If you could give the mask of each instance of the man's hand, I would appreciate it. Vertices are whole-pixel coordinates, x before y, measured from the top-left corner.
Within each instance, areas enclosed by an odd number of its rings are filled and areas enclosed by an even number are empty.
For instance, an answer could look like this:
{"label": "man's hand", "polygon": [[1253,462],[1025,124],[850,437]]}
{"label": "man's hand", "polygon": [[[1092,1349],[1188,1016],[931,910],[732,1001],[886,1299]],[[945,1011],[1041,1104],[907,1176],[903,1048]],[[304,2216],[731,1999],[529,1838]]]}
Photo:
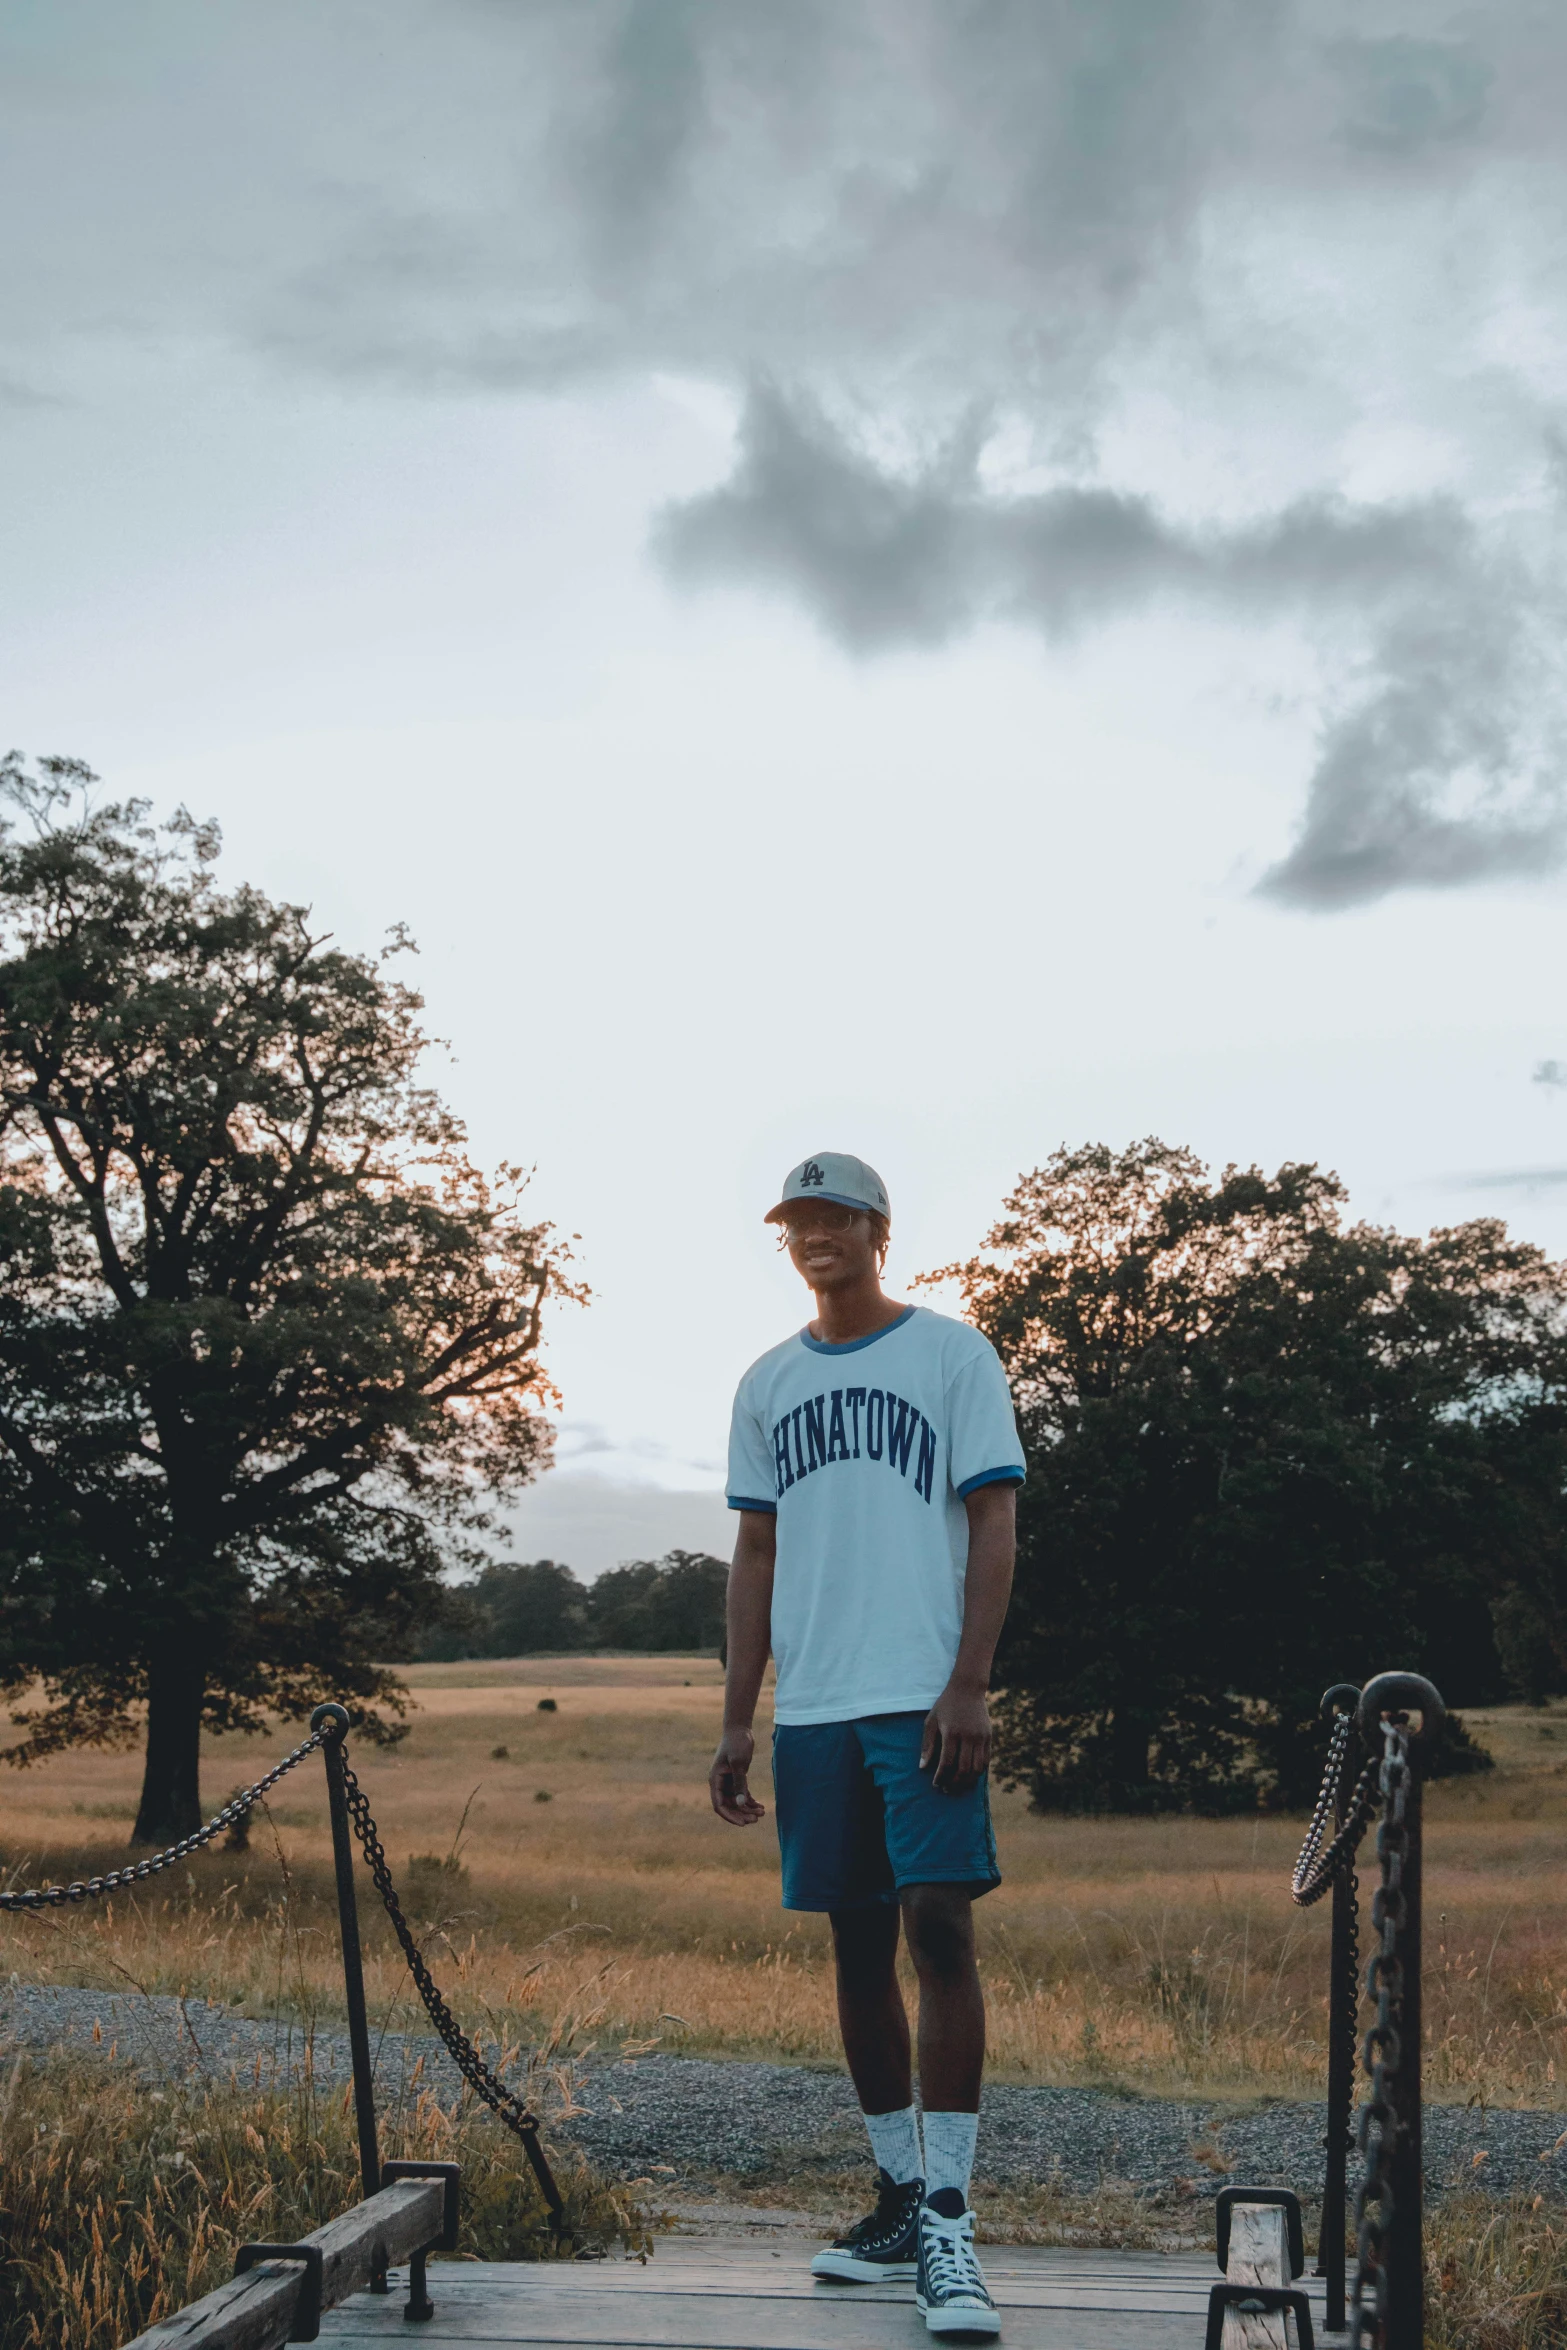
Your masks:
{"label": "man's hand", "polygon": [[958,1797],[971,1791],[990,1764],[992,1733],[985,1695],[995,1648],[1005,1616],[1011,1587],[1015,1546],[1015,1485],[997,1480],[976,1489],[966,1499],[969,1534],[962,1635],[951,1678],[925,1720],[920,1769],[934,1767],[933,1784],[944,1792]]}
{"label": "man's hand", "polygon": [[721,1737],[709,1775],[710,1795],[715,1812],[728,1823],[741,1826],[754,1824],[766,1815],[764,1808],[749,1792],[748,1775],[754,1755],[754,1739],[749,1729],[726,1728]]}
{"label": "man's hand", "polygon": [[770,1609],[776,1553],[776,1517],[763,1510],[742,1510],[727,1598],[727,1656],[723,1732],[708,1776],[713,1809],[728,1824],[750,1826],[764,1816],[764,1809],[749,1793],[748,1776],[755,1751],[751,1727],[770,1648]]}
{"label": "man's hand", "polygon": [[983,1689],[959,1688],[949,1683],[925,1719],[920,1762],[922,1771],[934,1765],[933,1784],[944,1793],[959,1796],[970,1792],[988,1767],[992,1740],[991,1724]]}

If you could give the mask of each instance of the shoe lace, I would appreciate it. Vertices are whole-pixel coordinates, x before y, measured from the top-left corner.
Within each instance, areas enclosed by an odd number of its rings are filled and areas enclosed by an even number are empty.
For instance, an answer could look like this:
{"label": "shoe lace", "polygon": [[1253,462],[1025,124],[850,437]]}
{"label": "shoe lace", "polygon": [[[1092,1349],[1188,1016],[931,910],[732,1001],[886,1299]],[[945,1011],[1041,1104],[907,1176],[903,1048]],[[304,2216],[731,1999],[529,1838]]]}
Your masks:
{"label": "shoe lace", "polygon": [[983,2276],[973,2249],[973,2221],[969,2213],[954,2221],[944,2221],[940,2215],[926,2210],[921,2217],[927,2275],[933,2288],[940,2293],[985,2292]]}
{"label": "shoe lace", "polygon": [[869,2240],[898,2233],[901,2225],[906,2223],[907,2208],[913,2189],[905,2183],[880,2196],[876,2209],[855,2223],[840,2242],[845,2246],[856,2246]]}

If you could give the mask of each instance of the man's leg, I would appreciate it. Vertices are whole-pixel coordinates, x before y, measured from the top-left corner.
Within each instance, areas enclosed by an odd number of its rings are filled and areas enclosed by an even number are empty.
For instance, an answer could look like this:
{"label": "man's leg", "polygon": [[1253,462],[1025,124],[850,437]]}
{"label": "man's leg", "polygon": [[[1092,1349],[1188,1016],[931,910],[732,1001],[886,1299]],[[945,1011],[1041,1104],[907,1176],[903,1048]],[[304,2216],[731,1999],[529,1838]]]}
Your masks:
{"label": "man's leg", "polygon": [[974,2222],[968,2199],[973,2166],[985,2041],[985,2014],[975,1955],[971,1893],[966,1885],[930,1884],[906,1887],[902,1896],[905,1928],[920,1984],[919,2052],[924,2124],[926,2199],[919,2221],[915,2298],[930,2334],[995,2339],[1001,2323],[974,2252]]}
{"label": "man's leg", "polygon": [[902,1895],[904,1924],[920,1987],[918,2050],[922,2102],[927,2111],[978,2113],[985,2049],[986,2018],[976,1958],[971,1895],[966,1886],[930,1885],[906,1888]]}
{"label": "man's leg", "polygon": [[900,2111],[912,2105],[910,2030],[896,1971],[900,1922],[898,1906],[890,1901],[839,1909],[830,1913],[835,1953],[838,2012],[845,2056],[863,2110],[868,2116]]}
{"label": "man's leg", "polygon": [[966,2206],[972,2170],[985,2047],[985,2010],[976,1961],[971,1894],[966,1886],[928,1885],[905,1888],[902,1899],[905,1928],[920,1987],[918,2042],[920,2086],[925,2118],[925,2160],[928,2193],[956,2188]]}
{"label": "man's leg", "polygon": [[895,1968],[901,1918],[895,1901],[864,1903],[831,1911],[841,2035],[879,2173],[877,2209],[812,2261],[812,2273],[818,2277],[853,2282],[915,2278],[918,2221],[923,2199],[923,2160],[912,2092],[909,2027]]}

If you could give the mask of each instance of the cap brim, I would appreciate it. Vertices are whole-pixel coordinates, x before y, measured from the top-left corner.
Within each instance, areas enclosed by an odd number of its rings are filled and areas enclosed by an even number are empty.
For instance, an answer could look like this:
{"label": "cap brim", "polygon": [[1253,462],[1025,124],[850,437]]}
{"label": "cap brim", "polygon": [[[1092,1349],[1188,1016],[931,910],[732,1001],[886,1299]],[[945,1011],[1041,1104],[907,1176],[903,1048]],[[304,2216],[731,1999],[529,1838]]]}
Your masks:
{"label": "cap brim", "polygon": [[771,1224],[779,1221],[789,1207],[808,1205],[815,1201],[824,1201],[843,1206],[855,1211],[870,1214],[884,1213],[884,1211],[873,1208],[866,1202],[833,1192],[813,1189],[807,1198],[782,1201],[764,1215],[764,1222]]}

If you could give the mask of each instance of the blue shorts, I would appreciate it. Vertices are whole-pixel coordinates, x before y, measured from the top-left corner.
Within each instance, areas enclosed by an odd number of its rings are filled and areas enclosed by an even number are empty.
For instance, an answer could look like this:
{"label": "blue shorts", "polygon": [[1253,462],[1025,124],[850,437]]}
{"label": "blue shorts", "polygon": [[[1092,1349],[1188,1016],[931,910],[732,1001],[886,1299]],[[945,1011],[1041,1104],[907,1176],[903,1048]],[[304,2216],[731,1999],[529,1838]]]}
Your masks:
{"label": "blue shorts", "polygon": [[965,1795],[949,1795],[934,1787],[932,1772],[918,1769],[926,1712],[889,1713],[840,1723],[778,1726],[773,1733],[773,1770],[785,1909],[819,1911],[895,1901],[904,1888],[924,1884],[964,1884],[980,1895],[1001,1883],[985,1778]]}

